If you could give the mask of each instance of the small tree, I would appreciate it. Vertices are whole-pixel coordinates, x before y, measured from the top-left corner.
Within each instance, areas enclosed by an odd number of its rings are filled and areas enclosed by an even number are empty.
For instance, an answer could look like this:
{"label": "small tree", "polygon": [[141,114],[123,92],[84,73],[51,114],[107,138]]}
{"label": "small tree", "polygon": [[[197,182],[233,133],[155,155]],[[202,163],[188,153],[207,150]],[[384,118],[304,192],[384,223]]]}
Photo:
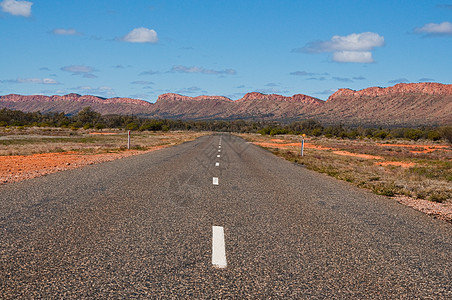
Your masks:
{"label": "small tree", "polygon": [[443,127],[441,130],[441,136],[452,144],[452,126],[446,126],[448,127]]}
{"label": "small tree", "polygon": [[139,125],[137,123],[133,122],[129,123],[126,126],[126,130],[137,130],[139,129]]}
{"label": "small tree", "polygon": [[90,124],[95,124],[101,118],[101,114],[96,112],[89,107],[85,107],[80,111],[78,113],[75,117],[75,119],[83,124],[92,123]]}

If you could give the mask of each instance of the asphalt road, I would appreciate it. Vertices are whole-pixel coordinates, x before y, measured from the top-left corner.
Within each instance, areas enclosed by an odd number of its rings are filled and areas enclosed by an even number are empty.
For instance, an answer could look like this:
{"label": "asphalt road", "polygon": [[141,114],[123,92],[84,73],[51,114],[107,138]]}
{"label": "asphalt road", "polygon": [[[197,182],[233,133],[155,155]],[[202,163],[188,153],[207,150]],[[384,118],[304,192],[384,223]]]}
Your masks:
{"label": "asphalt road", "polygon": [[[452,225],[405,207],[388,198],[375,195],[285,161],[241,139],[224,134],[204,137],[178,146],[146,154],[63,172],[0,187],[0,298],[238,298],[359,298],[386,299],[403,298],[452,299]],[[212,226],[224,228],[226,268],[214,267],[212,263]],[[214,185],[214,177],[218,178],[218,185]]]}

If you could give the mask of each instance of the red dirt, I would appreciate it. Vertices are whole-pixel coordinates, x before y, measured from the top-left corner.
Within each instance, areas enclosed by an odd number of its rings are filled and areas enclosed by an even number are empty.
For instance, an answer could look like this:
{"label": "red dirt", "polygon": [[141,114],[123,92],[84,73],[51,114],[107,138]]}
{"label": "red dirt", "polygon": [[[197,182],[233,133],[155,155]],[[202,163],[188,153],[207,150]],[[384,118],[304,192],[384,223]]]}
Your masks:
{"label": "red dirt", "polygon": [[383,162],[376,162],[375,164],[382,166],[389,166],[387,165],[395,166],[399,166],[404,168],[408,168],[412,167],[416,165],[416,163],[412,162],[408,162],[390,161],[387,161]]}
{"label": "red dirt", "polygon": [[[255,144],[263,147],[274,148],[287,149],[292,147],[301,148],[301,143],[277,143],[257,142],[252,142]],[[333,148],[329,148],[320,146],[305,142],[304,146],[306,150],[307,149],[328,150],[336,150]],[[285,142],[287,141],[279,140],[278,141]],[[271,140],[276,142],[276,139]]]}
{"label": "red dirt", "polygon": [[338,154],[339,155],[355,157],[360,158],[367,159],[384,160],[384,158],[380,156],[371,155],[367,154],[363,154],[353,153],[346,151],[333,151],[334,154]]}
{"label": "red dirt", "polygon": [[105,132],[91,132],[88,134],[97,135],[116,135],[119,133]]}
{"label": "red dirt", "polygon": [[399,147],[411,149],[416,149],[421,148],[424,150],[412,150],[409,152],[414,153],[429,153],[433,152],[437,150],[443,150],[450,151],[449,146],[445,145],[421,145],[401,144],[387,144],[377,143],[378,146],[385,147]]}
{"label": "red dirt", "polygon": [[0,156],[0,184],[5,183],[21,181],[27,179],[49,174],[61,171],[113,160],[123,158],[128,156],[141,154],[168,147],[168,145],[151,147],[146,151],[131,150],[114,153],[83,154],[78,152],[68,152],[52,153],[38,154],[23,156]]}

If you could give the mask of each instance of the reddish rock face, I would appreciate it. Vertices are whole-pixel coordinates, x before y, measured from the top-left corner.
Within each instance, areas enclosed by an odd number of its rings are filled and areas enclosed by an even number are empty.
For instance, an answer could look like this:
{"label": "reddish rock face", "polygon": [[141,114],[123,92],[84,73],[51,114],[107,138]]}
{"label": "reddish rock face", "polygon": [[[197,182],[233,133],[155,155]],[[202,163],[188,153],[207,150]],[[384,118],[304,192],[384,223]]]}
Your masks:
{"label": "reddish rock face", "polygon": [[401,83],[394,86],[385,88],[377,87],[373,87],[365,89],[359,91],[355,91],[350,89],[340,89],[330,96],[327,101],[330,101],[336,98],[369,96],[367,97],[377,97],[398,94],[407,94],[411,93],[433,95],[441,95],[443,96],[452,95],[452,85],[448,85],[437,83],[411,83],[409,84]]}
{"label": "reddish rock face", "polygon": [[90,95],[81,95],[72,93],[67,95],[59,96],[55,95],[51,96],[38,95],[26,96],[14,94],[0,96],[0,101],[17,102],[53,102],[72,101],[87,102],[103,104],[109,103],[114,104],[127,104],[146,105],[151,103],[144,101],[135,99],[127,98],[103,98]]}
{"label": "reddish rock face", "polygon": [[152,109],[153,104],[145,101],[127,98],[111,98],[107,99],[90,95],[81,95],[72,93],[62,96],[45,96],[41,95],[25,96],[13,94],[4,96],[0,96],[0,108],[5,107],[7,108],[21,110],[27,112],[35,111],[48,112],[64,112],[67,114],[75,114],[85,107],[89,106],[93,109],[103,114],[126,114],[149,113]]}
{"label": "reddish rock face", "polygon": [[193,97],[185,96],[173,93],[165,93],[167,94],[163,94],[158,97],[157,102],[166,101],[176,100],[177,101],[196,101],[215,100],[219,100],[223,101],[232,102],[232,100],[226,97],[220,96],[201,96]]}
{"label": "reddish rock face", "polygon": [[252,93],[247,93],[245,96],[240,99],[234,102],[238,102],[254,100],[260,101],[258,100],[272,100],[276,102],[295,102],[309,104],[321,105],[324,101],[322,101],[322,100],[305,95],[301,94],[297,94],[291,97],[287,97],[275,94],[264,94],[257,92],[250,92]]}

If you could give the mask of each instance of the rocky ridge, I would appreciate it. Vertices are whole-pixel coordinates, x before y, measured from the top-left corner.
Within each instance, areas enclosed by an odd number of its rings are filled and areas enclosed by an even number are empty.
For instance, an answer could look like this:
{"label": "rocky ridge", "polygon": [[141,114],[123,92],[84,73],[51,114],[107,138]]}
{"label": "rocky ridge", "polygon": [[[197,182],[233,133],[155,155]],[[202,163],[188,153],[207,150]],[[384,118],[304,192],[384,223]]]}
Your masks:
{"label": "rocky ridge", "polygon": [[399,94],[417,94],[436,95],[440,95],[445,96],[452,95],[452,85],[448,85],[437,83],[433,83],[428,82],[424,83],[408,83],[410,84],[403,83],[397,84],[394,86],[385,88],[379,87],[372,87],[358,91],[353,90],[349,89],[340,89],[330,96],[327,101],[330,101],[338,97],[360,97],[364,96],[371,97],[376,97],[392,95]]}
{"label": "rocky ridge", "polygon": [[438,83],[416,83],[412,84],[398,84],[388,88],[373,87],[357,91],[349,89],[340,89],[329,97],[327,101],[301,94],[294,95],[290,97],[274,94],[265,94],[254,92],[246,94],[240,99],[234,101],[226,97],[220,96],[204,96],[192,97],[171,93],[160,95],[155,103],[129,98],[104,98],[88,95],[70,94],[62,96],[45,96],[41,95],[25,96],[12,94],[0,97],[0,107],[25,111],[58,112],[64,112],[68,114],[75,114],[82,109],[87,106],[103,114],[131,114],[155,118],[188,119],[198,120],[217,119],[271,120],[290,121],[313,118],[325,123],[333,124],[407,126],[452,124],[452,86]]}

